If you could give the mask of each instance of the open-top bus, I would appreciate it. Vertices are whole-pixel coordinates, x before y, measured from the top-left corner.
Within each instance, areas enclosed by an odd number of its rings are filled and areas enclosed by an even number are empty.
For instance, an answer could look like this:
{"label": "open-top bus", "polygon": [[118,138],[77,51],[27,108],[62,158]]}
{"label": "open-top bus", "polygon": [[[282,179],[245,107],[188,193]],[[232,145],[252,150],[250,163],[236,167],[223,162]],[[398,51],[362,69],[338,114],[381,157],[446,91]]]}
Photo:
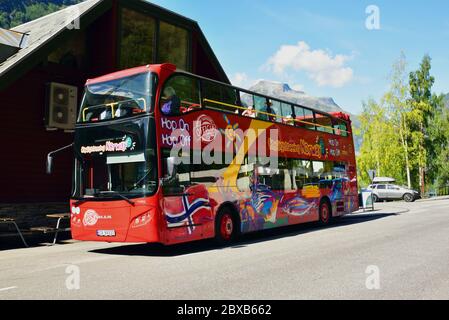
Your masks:
{"label": "open-top bus", "polygon": [[178,70],[171,64],[145,66],[122,71],[87,81],[75,131],[73,189],[70,203],[72,237],[78,240],[94,241],[173,244],[212,238],[224,243],[231,241],[241,234],[270,228],[316,221],[326,224],[332,219],[358,210],[357,178],[354,148],[350,118],[344,113],[329,114],[197,76]]}

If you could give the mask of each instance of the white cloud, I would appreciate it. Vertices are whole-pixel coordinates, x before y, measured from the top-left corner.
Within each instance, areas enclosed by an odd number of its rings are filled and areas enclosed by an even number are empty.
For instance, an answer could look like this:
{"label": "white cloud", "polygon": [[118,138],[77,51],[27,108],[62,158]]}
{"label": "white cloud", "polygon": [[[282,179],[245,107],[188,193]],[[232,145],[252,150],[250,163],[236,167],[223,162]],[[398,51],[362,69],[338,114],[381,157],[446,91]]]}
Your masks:
{"label": "white cloud", "polygon": [[276,74],[281,75],[289,71],[305,71],[310,78],[319,86],[323,86],[342,87],[353,79],[354,74],[352,69],[344,64],[351,59],[351,56],[343,55],[339,54],[334,56],[328,51],[320,49],[312,50],[307,43],[301,41],[296,45],[283,45],[267,62],[265,67]]}
{"label": "white cloud", "polygon": [[230,80],[233,85],[237,87],[248,89],[249,88],[261,80],[256,80],[249,77],[246,73],[242,72],[237,72],[230,77]]}
{"label": "white cloud", "polygon": [[248,77],[246,73],[235,73],[231,78],[230,80],[233,85],[239,87],[240,87],[247,84],[248,80]]}

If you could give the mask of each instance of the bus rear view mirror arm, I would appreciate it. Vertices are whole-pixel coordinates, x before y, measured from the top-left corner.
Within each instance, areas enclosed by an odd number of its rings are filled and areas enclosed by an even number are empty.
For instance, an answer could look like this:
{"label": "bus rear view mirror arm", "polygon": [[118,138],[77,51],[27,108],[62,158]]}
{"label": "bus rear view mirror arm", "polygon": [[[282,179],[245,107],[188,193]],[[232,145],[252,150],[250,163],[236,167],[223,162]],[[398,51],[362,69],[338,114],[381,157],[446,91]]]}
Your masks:
{"label": "bus rear view mirror arm", "polygon": [[53,164],[53,159],[54,155],[61,152],[73,147],[74,145],[73,143],[69,145],[51,152],[47,155],[46,167],[46,171],[48,175],[52,174]]}

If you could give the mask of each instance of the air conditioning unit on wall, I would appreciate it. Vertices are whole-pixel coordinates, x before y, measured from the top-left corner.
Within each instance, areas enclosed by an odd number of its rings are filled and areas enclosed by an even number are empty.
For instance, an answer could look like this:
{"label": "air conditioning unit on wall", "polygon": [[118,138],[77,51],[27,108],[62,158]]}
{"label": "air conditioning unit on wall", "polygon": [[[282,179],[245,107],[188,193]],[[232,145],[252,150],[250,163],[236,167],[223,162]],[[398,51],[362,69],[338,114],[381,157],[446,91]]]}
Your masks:
{"label": "air conditioning unit on wall", "polygon": [[74,130],[75,126],[78,100],[78,87],[57,83],[49,83],[47,86],[46,110],[45,125],[48,130],[60,129],[67,130]]}

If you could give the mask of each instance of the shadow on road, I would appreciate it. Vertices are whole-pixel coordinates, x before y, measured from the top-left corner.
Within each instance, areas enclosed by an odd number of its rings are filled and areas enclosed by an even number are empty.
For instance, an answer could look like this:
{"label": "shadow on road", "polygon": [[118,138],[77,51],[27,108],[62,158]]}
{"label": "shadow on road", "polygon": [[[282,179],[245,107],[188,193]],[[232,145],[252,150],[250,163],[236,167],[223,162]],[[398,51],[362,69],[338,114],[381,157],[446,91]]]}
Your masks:
{"label": "shadow on road", "polygon": [[252,244],[290,237],[294,237],[300,235],[325,229],[335,228],[367,222],[398,215],[397,213],[368,213],[364,214],[351,215],[338,219],[327,226],[323,227],[316,223],[311,223],[284,227],[256,232],[243,235],[237,242],[230,246],[224,247],[218,247],[214,241],[210,240],[205,240],[189,243],[170,246],[166,246],[159,244],[149,244],[127,245],[117,247],[92,250],[89,252],[94,253],[112,255],[162,257],[173,257],[213,250],[230,249],[237,249],[248,246]]}

